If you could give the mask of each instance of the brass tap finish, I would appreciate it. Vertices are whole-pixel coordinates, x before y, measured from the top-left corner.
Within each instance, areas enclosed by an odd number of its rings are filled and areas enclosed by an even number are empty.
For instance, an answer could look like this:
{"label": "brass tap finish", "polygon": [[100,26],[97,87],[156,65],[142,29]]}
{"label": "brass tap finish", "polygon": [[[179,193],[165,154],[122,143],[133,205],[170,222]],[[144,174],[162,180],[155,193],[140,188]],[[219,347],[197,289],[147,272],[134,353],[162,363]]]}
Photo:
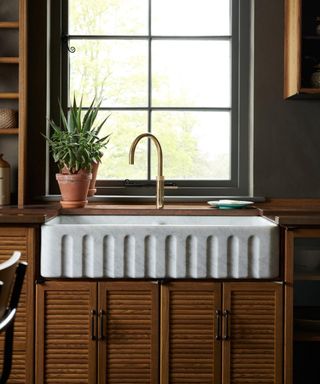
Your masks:
{"label": "brass tap finish", "polygon": [[158,173],[156,179],[156,208],[159,209],[163,208],[164,204],[164,187],[163,164],[163,158],[162,149],[159,140],[152,134],[148,133],[144,133],[137,136],[132,143],[130,148],[129,155],[129,164],[134,164],[134,158],[136,147],[139,142],[142,138],[146,137],[152,140],[157,148],[158,166]]}

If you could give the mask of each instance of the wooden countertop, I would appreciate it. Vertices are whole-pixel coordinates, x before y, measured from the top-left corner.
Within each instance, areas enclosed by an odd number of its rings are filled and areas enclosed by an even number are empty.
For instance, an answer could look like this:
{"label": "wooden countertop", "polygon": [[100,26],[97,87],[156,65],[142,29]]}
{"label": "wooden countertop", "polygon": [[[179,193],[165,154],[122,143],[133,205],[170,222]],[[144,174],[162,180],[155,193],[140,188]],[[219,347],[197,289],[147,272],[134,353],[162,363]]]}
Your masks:
{"label": "wooden countertop", "polygon": [[59,214],[69,214],[102,215],[155,215],[159,216],[178,215],[222,216],[256,216],[260,214],[258,209],[250,207],[250,208],[223,210],[211,207],[205,203],[166,203],[163,209],[156,209],[154,204],[133,204],[128,203],[126,204],[88,204],[85,208],[79,209],[61,209]]}
{"label": "wooden countertop", "polygon": [[113,203],[90,203],[85,208],[79,209],[61,209],[59,202],[34,205],[28,205],[23,208],[18,208],[14,206],[6,206],[0,207],[0,224],[41,224],[54,217],[61,214],[76,215],[161,215],[180,215],[221,216],[264,216],[283,226],[320,226],[320,199],[274,199],[263,203],[255,203],[253,207],[230,210],[223,210],[211,207],[205,203],[167,203],[163,209],[157,210],[154,204],[140,203],[138,204],[126,203],[117,204]]}
{"label": "wooden countertop", "polygon": [[256,216],[260,214],[258,208],[246,208],[231,210],[222,210],[210,207],[207,203],[182,203],[178,204],[174,203],[167,203],[163,209],[156,209],[154,204],[109,204],[111,203],[99,204],[94,203],[88,204],[85,208],[73,209],[62,209],[59,203],[51,204],[31,205],[20,208],[13,206],[6,206],[0,207],[0,224],[42,224],[52,218],[62,214],[75,215],[156,215],[163,216],[172,215],[227,216]]}
{"label": "wooden countertop", "polygon": [[59,209],[60,205],[57,204],[53,205],[38,205],[26,206],[23,208],[18,208],[15,206],[4,206],[0,207],[0,224],[41,224],[54,217],[59,214]]}
{"label": "wooden countertop", "polygon": [[320,226],[320,199],[274,199],[263,203],[259,203],[258,208],[261,215],[268,217],[280,225],[287,226]]}

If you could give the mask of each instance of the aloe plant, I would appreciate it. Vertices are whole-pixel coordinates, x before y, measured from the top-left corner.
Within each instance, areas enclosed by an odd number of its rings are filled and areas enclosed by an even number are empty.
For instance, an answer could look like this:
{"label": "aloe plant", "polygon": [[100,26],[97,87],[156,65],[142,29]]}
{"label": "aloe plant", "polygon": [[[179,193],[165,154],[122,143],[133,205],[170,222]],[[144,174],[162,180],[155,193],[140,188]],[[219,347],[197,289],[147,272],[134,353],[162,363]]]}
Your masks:
{"label": "aloe plant", "polygon": [[53,120],[49,121],[52,131],[50,136],[44,136],[49,145],[49,149],[53,156],[54,161],[58,164],[60,172],[63,168],[63,172],[72,174],[77,173],[82,169],[90,171],[93,163],[97,163],[101,162],[101,158],[110,138],[110,134],[102,137],[98,137],[101,129],[106,122],[110,115],[105,118],[100,124],[95,125],[96,120],[101,104],[101,100],[98,104],[94,98],[84,116],[82,110],[82,98],[78,106],[75,96],[68,116],[65,115],[60,103],[59,102],[61,125],[57,125]]}

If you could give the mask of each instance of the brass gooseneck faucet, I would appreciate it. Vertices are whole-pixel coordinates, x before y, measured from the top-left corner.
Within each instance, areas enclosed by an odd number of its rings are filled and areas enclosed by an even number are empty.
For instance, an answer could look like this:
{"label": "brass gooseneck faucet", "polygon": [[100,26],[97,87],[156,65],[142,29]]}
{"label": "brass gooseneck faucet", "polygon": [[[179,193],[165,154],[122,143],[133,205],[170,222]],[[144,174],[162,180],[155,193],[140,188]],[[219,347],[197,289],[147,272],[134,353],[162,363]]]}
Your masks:
{"label": "brass gooseneck faucet", "polygon": [[156,179],[156,208],[159,209],[163,208],[164,204],[164,187],[163,164],[163,158],[162,149],[159,141],[153,134],[147,133],[143,133],[136,137],[132,143],[130,148],[129,155],[129,164],[134,164],[134,156],[136,147],[138,143],[142,138],[146,137],[152,140],[157,148],[158,166],[158,173]]}

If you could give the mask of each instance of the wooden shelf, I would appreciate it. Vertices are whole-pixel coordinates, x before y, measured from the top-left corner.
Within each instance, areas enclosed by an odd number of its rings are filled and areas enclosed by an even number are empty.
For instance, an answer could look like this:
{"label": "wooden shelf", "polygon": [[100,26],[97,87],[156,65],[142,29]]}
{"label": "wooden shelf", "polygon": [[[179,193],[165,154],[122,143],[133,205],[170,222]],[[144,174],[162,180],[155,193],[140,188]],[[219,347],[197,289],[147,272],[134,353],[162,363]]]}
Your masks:
{"label": "wooden shelf", "polygon": [[19,62],[19,57],[0,57],[0,63],[5,64],[18,64]]}
{"label": "wooden shelf", "polygon": [[306,94],[320,94],[320,88],[301,88],[300,92]]}
{"label": "wooden shelf", "polygon": [[307,35],[303,36],[303,39],[307,40],[311,40],[320,41],[320,36],[318,35]]}
{"label": "wooden shelf", "polygon": [[19,97],[19,93],[0,93],[0,99],[18,99]]}
{"label": "wooden shelf", "polygon": [[310,341],[319,342],[320,340],[320,332],[317,333],[313,331],[294,331],[294,341],[306,341],[306,342]]}
{"label": "wooden shelf", "polygon": [[10,21],[12,22],[7,21],[3,21],[1,22],[0,23],[0,28],[4,28],[13,29],[19,28],[19,22],[17,21]]}
{"label": "wooden shelf", "polygon": [[17,128],[7,128],[5,129],[0,129],[0,135],[18,135],[19,133],[19,129]]}
{"label": "wooden shelf", "polygon": [[316,273],[316,272],[312,273],[296,273],[294,276],[294,281],[310,281],[314,280],[315,281],[320,281],[320,272]]}

